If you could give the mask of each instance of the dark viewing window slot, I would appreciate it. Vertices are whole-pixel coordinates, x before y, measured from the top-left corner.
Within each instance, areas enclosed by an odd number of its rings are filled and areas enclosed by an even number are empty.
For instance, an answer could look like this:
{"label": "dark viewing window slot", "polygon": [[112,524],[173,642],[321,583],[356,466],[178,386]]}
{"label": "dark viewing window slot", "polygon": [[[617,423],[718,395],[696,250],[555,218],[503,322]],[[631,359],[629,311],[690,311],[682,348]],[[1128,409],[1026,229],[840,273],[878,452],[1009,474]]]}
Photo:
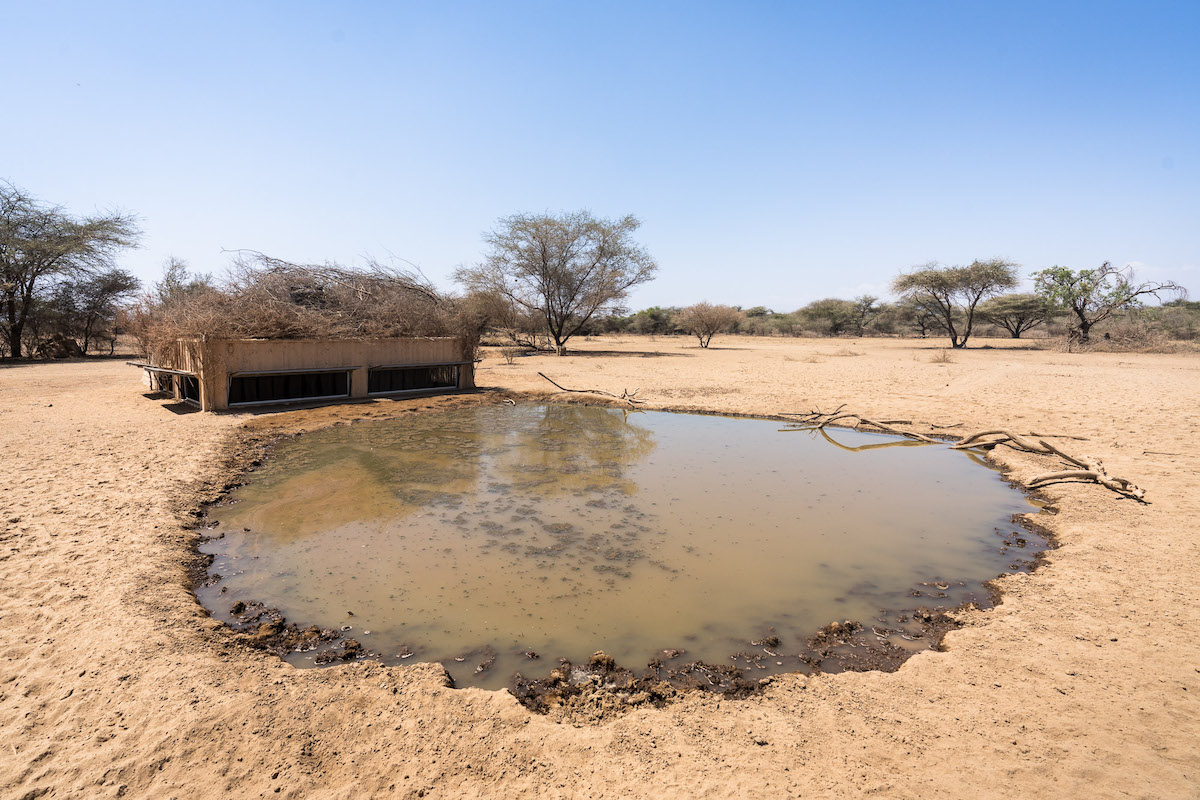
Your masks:
{"label": "dark viewing window slot", "polygon": [[458,387],[459,377],[459,367],[455,365],[443,365],[439,366],[371,369],[368,374],[368,393],[374,394],[435,389],[452,389]]}
{"label": "dark viewing window slot", "polygon": [[182,399],[196,403],[200,403],[200,392],[198,378],[194,376],[187,375],[183,376],[179,376],[181,386],[180,387]]}
{"label": "dark viewing window slot", "polygon": [[230,379],[228,405],[281,402],[349,396],[349,373],[345,371],[330,372],[326,371],[234,376]]}
{"label": "dark viewing window slot", "polygon": [[152,380],[152,387],[155,391],[174,394],[174,382],[175,376],[171,374],[166,374],[158,372],[151,372]]}

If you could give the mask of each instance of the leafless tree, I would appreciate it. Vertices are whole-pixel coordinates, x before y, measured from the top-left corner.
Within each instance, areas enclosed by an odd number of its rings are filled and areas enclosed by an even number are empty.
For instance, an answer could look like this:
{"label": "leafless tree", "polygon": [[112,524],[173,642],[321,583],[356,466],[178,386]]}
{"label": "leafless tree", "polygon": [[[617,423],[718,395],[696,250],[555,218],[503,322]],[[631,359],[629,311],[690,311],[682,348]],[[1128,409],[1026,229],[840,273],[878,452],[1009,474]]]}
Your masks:
{"label": "leafless tree", "polygon": [[62,207],[44,204],[23,190],[8,183],[0,183],[0,303],[4,315],[0,322],[0,328],[8,344],[9,356],[16,358],[22,357],[22,337],[32,309],[49,282],[56,277],[74,277],[113,269],[115,256],[126,248],[135,247],[141,235],[134,216],[119,212],[80,217],[71,216]]}
{"label": "leafless tree", "polygon": [[725,305],[714,305],[707,302],[702,302],[681,310],[676,317],[676,324],[697,337],[701,348],[707,348],[715,334],[731,330],[737,326],[743,315],[738,309]]}
{"label": "leafless tree", "polygon": [[542,320],[558,354],[565,354],[567,341],[594,317],[624,298],[631,287],[651,280],[658,266],[648,252],[633,240],[633,234],[640,226],[639,220],[631,215],[618,220],[597,219],[585,210],[558,215],[519,214],[501,219],[497,227],[483,237],[490,249],[483,264],[458,269],[455,278],[472,292],[498,295],[517,310],[532,313]]}

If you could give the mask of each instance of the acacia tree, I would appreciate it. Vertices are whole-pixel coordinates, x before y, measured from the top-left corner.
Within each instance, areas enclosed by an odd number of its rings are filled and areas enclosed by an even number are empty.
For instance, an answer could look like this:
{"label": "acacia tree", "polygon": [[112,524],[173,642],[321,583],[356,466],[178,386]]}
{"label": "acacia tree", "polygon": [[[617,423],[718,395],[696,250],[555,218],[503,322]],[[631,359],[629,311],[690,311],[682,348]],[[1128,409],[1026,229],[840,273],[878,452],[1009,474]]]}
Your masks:
{"label": "acacia tree", "polygon": [[840,335],[856,325],[858,317],[858,308],[855,302],[836,298],[826,298],[809,303],[797,312],[816,327],[824,328],[823,332],[833,336]]}
{"label": "acacia tree", "polygon": [[140,233],[133,216],[118,212],[81,217],[70,216],[62,207],[46,205],[19,188],[7,183],[0,183],[0,306],[3,312],[0,329],[7,341],[10,357],[22,357],[22,337],[32,309],[54,278],[71,277],[113,269],[113,259],[124,248],[136,246]]}
{"label": "acacia tree", "polygon": [[626,318],[626,328],[634,333],[647,334],[670,334],[676,329],[678,309],[672,308],[665,308],[654,306],[639,311]]}
{"label": "acacia tree", "polygon": [[921,303],[908,299],[904,299],[890,306],[890,312],[896,319],[898,324],[901,328],[910,330],[925,339],[930,331],[936,324],[937,316]]}
{"label": "acacia tree", "polygon": [[865,294],[854,298],[854,322],[856,330],[856,335],[860,337],[864,336],[867,325],[873,317],[879,314],[880,308],[876,305],[878,298],[874,296]]}
{"label": "acacia tree", "polygon": [[[79,338],[82,351],[86,353],[95,339],[104,337],[116,317],[117,311],[122,301],[129,299],[140,287],[140,281],[126,270],[114,269],[73,281],[67,286],[67,290],[73,298],[77,331],[75,335]],[[110,344],[113,336],[109,336]]]}
{"label": "acacia tree", "polygon": [[36,357],[61,357],[86,354],[100,340],[108,341],[110,354],[115,346],[115,326],[122,301],[128,299],[140,286],[140,282],[128,272],[117,269],[73,279],[55,281],[52,290],[41,293],[35,300],[28,314],[21,340],[26,351]]}
{"label": "acacia tree", "polygon": [[725,305],[714,305],[707,302],[702,302],[683,309],[676,318],[676,323],[698,338],[701,348],[708,348],[712,338],[715,334],[732,330],[744,316],[737,308]]}
{"label": "acacia tree", "polygon": [[518,214],[500,219],[497,228],[483,236],[490,249],[481,265],[458,269],[454,278],[471,291],[496,294],[516,308],[533,313],[542,320],[559,356],[566,354],[566,342],[598,314],[615,306],[634,286],[651,280],[658,265],[645,249],[633,240],[633,234],[641,224],[632,214],[618,220],[597,219],[585,210],[557,215]]}
{"label": "acacia tree", "polygon": [[981,301],[1017,285],[1016,264],[996,258],[985,261],[975,261],[966,266],[939,266],[935,261],[893,280],[893,288],[905,301],[914,303],[933,313],[936,324],[948,334],[954,348],[964,348],[973,330],[977,307]]}
{"label": "acacia tree", "polygon": [[1050,304],[1067,309],[1076,316],[1071,333],[1081,341],[1088,342],[1091,328],[1121,310],[1141,307],[1143,297],[1152,296],[1159,300],[1164,292],[1185,297],[1187,289],[1173,282],[1152,282],[1134,283],[1133,267],[1117,268],[1105,261],[1098,269],[1073,271],[1068,268],[1056,266],[1034,273],[1036,291]]}
{"label": "acacia tree", "polygon": [[1022,293],[1015,293],[996,297],[980,305],[979,312],[982,318],[1007,330],[1014,339],[1021,338],[1022,334],[1047,321],[1047,302],[1036,294]]}

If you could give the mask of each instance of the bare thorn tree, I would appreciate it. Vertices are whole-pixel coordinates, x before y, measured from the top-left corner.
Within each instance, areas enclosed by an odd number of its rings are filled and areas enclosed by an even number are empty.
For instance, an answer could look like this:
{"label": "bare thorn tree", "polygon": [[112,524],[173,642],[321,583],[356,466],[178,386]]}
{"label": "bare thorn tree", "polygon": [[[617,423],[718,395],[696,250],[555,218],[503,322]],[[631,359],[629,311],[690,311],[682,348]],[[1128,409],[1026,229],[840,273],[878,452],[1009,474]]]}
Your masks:
{"label": "bare thorn tree", "polygon": [[715,334],[732,330],[743,317],[743,313],[734,307],[723,305],[714,305],[706,302],[702,302],[681,310],[675,320],[678,325],[697,337],[701,348],[707,348]]}
{"label": "bare thorn tree", "polygon": [[490,250],[483,264],[457,270],[455,279],[472,291],[500,296],[516,310],[536,315],[543,323],[559,355],[566,354],[566,342],[595,316],[624,298],[631,287],[651,280],[658,266],[646,250],[632,239],[641,223],[632,215],[616,220],[597,219],[585,210],[559,215],[517,214],[500,220],[497,228],[484,235]]}

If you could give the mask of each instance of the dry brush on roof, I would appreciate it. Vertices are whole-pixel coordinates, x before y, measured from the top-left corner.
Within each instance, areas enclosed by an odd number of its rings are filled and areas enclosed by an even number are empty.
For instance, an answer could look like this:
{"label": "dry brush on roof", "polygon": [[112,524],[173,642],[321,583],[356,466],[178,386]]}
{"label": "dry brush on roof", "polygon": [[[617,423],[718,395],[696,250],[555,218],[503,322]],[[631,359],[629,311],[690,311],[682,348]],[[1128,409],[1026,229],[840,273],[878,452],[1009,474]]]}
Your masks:
{"label": "dry brush on roof", "polygon": [[180,292],[145,298],[137,316],[138,335],[151,358],[164,354],[174,341],[183,338],[348,339],[457,336],[464,340],[464,359],[472,357],[485,321],[466,301],[440,293],[421,273],[370,260],[362,268],[351,268],[333,263],[318,265],[293,264],[255,252],[238,251],[223,282],[199,281]]}

